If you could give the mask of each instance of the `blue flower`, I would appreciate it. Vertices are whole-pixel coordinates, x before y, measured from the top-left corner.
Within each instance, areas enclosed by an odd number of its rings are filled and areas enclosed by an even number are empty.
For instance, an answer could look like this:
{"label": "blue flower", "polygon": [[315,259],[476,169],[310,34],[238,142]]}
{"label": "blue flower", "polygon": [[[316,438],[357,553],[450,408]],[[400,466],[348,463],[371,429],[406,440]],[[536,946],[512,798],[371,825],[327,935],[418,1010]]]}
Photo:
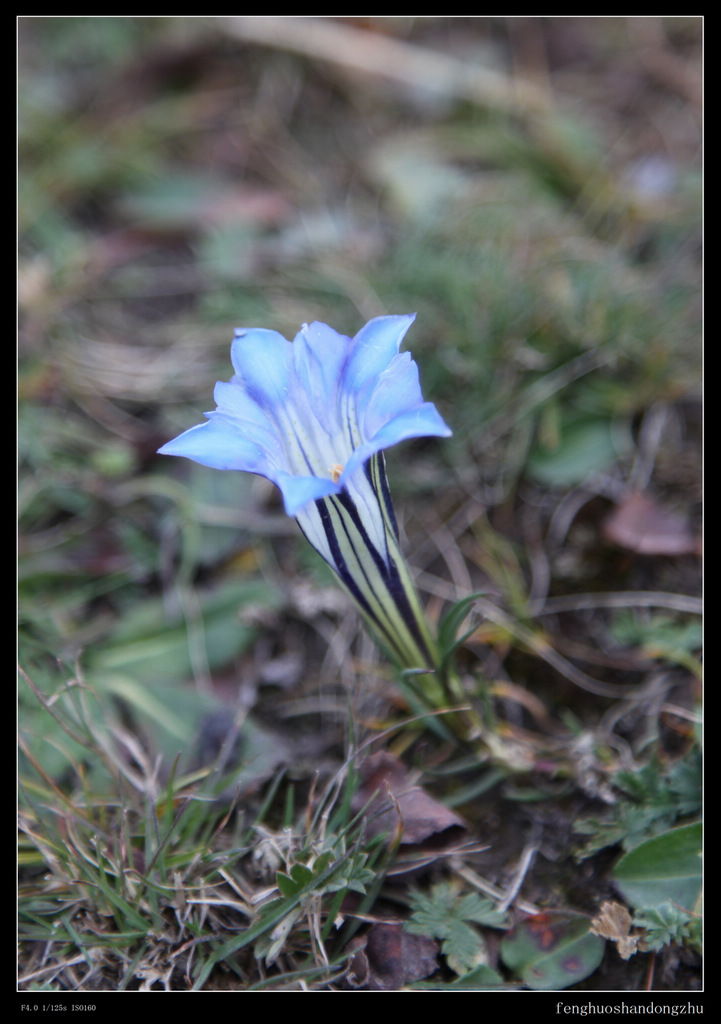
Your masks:
{"label": "blue flower", "polygon": [[[292,343],[273,330],[243,329],[236,331],[230,352],[235,374],[229,383],[217,382],[215,389],[216,410],[206,414],[207,422],[191,428],[162,447],[159,453],[183,456],[210,467],[251,472],[266,477],[280,488],[287,514],[296,518],[306,537],[333,568],[358,603],[367,620],[398,657],[415,665],[429,661],[427,628],[418,622],[419,606],[398,548],[396,528],[381,451],[403,440],[423,436],[449,436],[451,432],[432,403],[423,401],[417,367],[408,352],[400,353],[400,345],[415,316],[380,316],[368,322],[352,339],[319,322],[304,325]],[[396,633],[406,633],[400,657]]]}
{"label": "blue flower", "polygon": [[422,400],[417,367],[409,353],[399,354],[400,344],[415,316],[386,316],[373,319],[352,339],[319,322],[304,325],[292,343],[273,330],[243,329],[236,331],[230,352],[235,374],[229,383],[217,382],[214,395],[218,409],[206,415],[209,421],[190,429],[162,447],[159,453],[184,456],[212,468],[241,470],[262,475],[277,485],[282,493],[287,514],[293,516],[311,501],[344,491],[373,454],[408,438],[431,435],[446,436],[452,434],[433,405]]}

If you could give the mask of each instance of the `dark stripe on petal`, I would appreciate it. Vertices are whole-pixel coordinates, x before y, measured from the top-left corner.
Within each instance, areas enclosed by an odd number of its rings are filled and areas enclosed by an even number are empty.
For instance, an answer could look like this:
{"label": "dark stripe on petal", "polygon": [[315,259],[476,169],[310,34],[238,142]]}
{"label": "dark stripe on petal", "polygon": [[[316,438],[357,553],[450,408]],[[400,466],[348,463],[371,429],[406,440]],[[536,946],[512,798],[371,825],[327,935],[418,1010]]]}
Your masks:
{"label": "dark stripe on petal", "polygon": [[[398,570],[395,558],[386,546],[386,559],[388,568],[386,576],[388,589],[421,651],[425,652],[432,664],[433,658],[422,632],[418,626],[416,614],[408,597],[405,584]],[[377,453],[366,463],[365,470],[369,480],[380,500],[383,517],[386,524],[392,531],[395,540],[399,541],[399,532],[385,469],[385,459],[382,453]]]}
{"label": "dark stripe on petal", "polygon": [[381,451],[368,460],[364,468],[369,481],[380,498],[383,515],[390,524],[397,541],[399,538],[399,532],[387,478],[385,463],[385,459]]}
{"label": "dark stripe on petal", "polygon": [[350,572],[339,545],[334,524],[325,499],[320,499],[315,502],[335,565],[336,572],[361,609],[373,622],[379,631],[384,632],[382,624],[374,613],[367,599],[356,582],[355,578]]}
{"label": "dark stripe on petal", "polygon": [[347,492],[344,491],[335,496],[335,501],[340,504],[349,517],[353,525],[360,536],[365,548],[370,554],[381,576],[388,577],[388,566],[385,559],[372,542],[363,523],[356,504]]}
{"label": "dark stripe on petal", "polygon": [[[395,561],[387,550],[387,559],[383,558],[372,543],[360,517],[357,507],[347,493],[342,493],[329,500],[340,504],[349,517],[365,549],[371,556],[385,588],[399,612],[404,623],[410,631],[417,646],[430,657],[428,650],[418,626]],[[364,571],[368,587],[382,606],[383,598],[379,596],[373,582]],[[356,550],[350,532],[344,527],[349,544]]]}
{"label": "dark stripe on petal", "polygon": [[[333,507],[351,550],[355,555],[358,566],[363,575],[365,593],[370,595],[381,609],[387,606],[389,598],[423,660],[429,666],[435,662],[416,617],[417,613],[407,595],[403,579],[389,551],[387,563],[373,545],[362,522],[356,505],[346,492],[320,501],[318,505],[326,534],[339,574],[361,607],[396,649],[404,644],[389,620],[387,625],[382,622],[372,608],[370,602],[363,592],[363,587],[353,577],[340,548],[328,506]],[[364,566],[364,560],[359,550],[359,543],[370,556],[377,574],[377,579],[370,578]]]}
{"label": "dark stripe on petal", "polygon": [[[372,577],[368,575],[365,566],[369,564],[359,549],[359,544],[365,548],[346,512],[333,496],[317,503],[321,520],[336,567],[338,575],[375,632],[378,640],[402,666],[408,665],[410,656],[413,666],[418,660],[410,655],[407,638],[404,642],[397,625],[392,622],[388,615],[389,598],[394,611],[398,614],[397,605],[388,591],[385,573],[378,573],[372,551]],[[340,530],[355,560],[354,571],[350,569],[343,554],[336,530]]]}
{"label": "dark stripe on petal", "polygon": [[[389,620],[387,612],[388,592],[386,572],[384,564],[379,566],[375,549],[367,543],[367,538],[359,535],[354,522],[348,513],[336,496],[327,498],[326,518],[322,517],[328,540],[335,559],[341,564],[339,574],[347,588],[380,635],[403,664],[405,650],[397,631]],[[355,576],[342,553],[335,530],[336,525],[342,532],[356,563]],[[367,570],[368,560],[363,558],[363,550],[368,551],[373,561],[371,576]],[[328,508],[334,509],[332,516]]]}

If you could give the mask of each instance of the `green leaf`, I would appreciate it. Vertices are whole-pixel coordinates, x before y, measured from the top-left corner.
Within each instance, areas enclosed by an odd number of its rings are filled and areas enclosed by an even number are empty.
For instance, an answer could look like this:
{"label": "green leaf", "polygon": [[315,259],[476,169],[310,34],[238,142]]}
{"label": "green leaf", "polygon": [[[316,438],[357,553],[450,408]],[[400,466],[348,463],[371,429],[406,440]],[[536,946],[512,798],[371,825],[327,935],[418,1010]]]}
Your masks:
{"label": "green leaf", "polygon": [[469,924],[462,920],[456,919],[448,922],[447,936],[442,943],[442,952],[452,970],[458,975],[463,975],[482,965],[487,958],[485,944],[479,933]]}
{"label": "green leaf", "polygon": [[637,908],[656,908],[670,901],[684,909],[693,910],[700,894],[702,883],[702,826],[700,822],[671,829],[646,841],[629,852],[617,864],[614,875],[618,887],[628,902]]}
{"label": "green leaf", "polygon": [[591,475],[605,470],[623,453],[627,439],[620,434],[610,419],[589,419],[565,422],[562,432],[555,446],[538,446],[529,457],[528,466],[531,475],[544,485],[566,487],[581,483]]}
{"label": "green leaf", "polygon": [[483,938],[473,925],[478,924],[502,929],[508,921],[506,915],[498,911],[490,900],[473,893],[459,896],[452,884],[442,883],[434,887],[430,895],[417,893],[412,896],[413,914],[405,926],[407,931],[440,939],[442,943],[442,951],[452,969],[458,974],[464,974],[473,970],[483,962],[486,954]]}
{"label": "green leaf", "polygon": [[559,990],[579,982],[594,972],[600,964],[604,950],[604,940],[590,933],[590,921],[581,915],[563,911],[549,911],[530,916],[505,937],[501,944],[501,956],[508,967],[512,969],[528,987],[538,990]]}
{"label": "green leaf", "polygon": [[283,896],[288,897],[294,897],[313,881],[314,873],[312,869],[301,863],[294,863],[290,869],[290,873],[281,872],[277,872],[276,877],[276,883]]}
{"label": "green leaf", "polygon": [[490,899],[481,897],[476,893],[471,893],[462,897],[457,901],[456,910],[459,916],[466,920],[490,927],[503,928],[508,925],[508,918],[506,913],[498,910]]}
{"label": "green leaf", "polygon": [[476,592],[464,598],[455,604],[444,617],[439,626],[437,640],[441,661],[441,671],[446,671],[453,666],[453,659],[456,652],[464,642],[476,629],[478,623],[474,624],[460,636],[457,635],[460,627],[477,598],[483,596],[483,592]]}
{"label": "green leaf", "polygon": [[438,629],[438,644],[443,654],[455,644],[458,629],[477,598],[483,596],[484,592],[477,592],[462,599],[452,606],[442,619]]}
{"label": "green leaf", "polygon": [[152,685],[158,680],[179,681],[193,676],[193,642],[202,646],[203,656],[211,669],[226,666],[250,643],[255,634],[254,629],[240,620],[240,610],[249,605],[276,606],[280,596],[262,581],[230,580],[211,591],[195,593],[193,602],[199,610],[198,620],[189,624],[183,617],[170,625],[167,619],[167,610],[160,599],[147,599],[125,615],[102,648],[91,652],[88,659],[88,674],[100,678],[106,672],[128,675],[141,683]]}

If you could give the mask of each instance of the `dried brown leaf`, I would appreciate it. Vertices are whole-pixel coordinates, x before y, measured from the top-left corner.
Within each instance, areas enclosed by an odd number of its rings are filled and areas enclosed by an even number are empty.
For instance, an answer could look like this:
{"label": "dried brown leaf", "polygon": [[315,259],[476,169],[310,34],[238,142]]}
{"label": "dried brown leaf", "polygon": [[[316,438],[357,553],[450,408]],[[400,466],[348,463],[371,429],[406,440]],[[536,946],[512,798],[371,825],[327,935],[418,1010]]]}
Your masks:
{"label": "dried brown leaf", "polygon": [[437,968],[438,947],[435,941],[425,936],[411,934],[404,931],[402,922],[374,924],[365,935],[354,941],[355,951],[351,959],[346,981],[350,988],[388,991],[399,990],[405,985],[431,975]]}
{"label": "dried brown leaf", "polygon": [[592,920],[591,931],[595,934],[615,942],[619,953],[623,960],[627,960],[637,952],[639,937],[630,934],[632,919],[630,914],[626,907],[619,903],[612,901],[605,901],[602,905],[599,915]]}
{"label": "dried brown leaf", "polygon": [[602,527],[604,537],[608,542],[643,555],[675,555],[698,553],[699,543],[685,519],[665,508],[645,493],[631,491],[605,520]]}
{"label": "dried brown leaf", "polygon": [[373,836],[385,831],[393,835],[398,829],[402,830],[401,844],[416,845],[441,839],[441,845],[459,840],[459,833],[466,832],[466,825],[458,815],[432,797],[421,787],[413,783],[405,766],[393,755],[387,752],[381,752],[370,756],[360,768],[362,783],[356,795],[356,806],[358,810],[372,800],[369,808],[368,833]]}

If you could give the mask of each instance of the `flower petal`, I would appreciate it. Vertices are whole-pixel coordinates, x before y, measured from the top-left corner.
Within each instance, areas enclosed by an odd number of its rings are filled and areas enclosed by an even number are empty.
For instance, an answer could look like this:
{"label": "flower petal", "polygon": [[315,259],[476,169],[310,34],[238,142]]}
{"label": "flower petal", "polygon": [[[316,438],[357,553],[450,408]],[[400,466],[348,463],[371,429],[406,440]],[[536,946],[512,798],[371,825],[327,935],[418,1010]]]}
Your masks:
{"label": "flower petal", "polygon": [[392,359],[398,354],[402,340],[415,318],[415,314],[382,316],[372,319],[358,332],[353,340],[353,349],[344,374],[344,387],[359,394],[369,381],[374,381],[389,365]]}
{"label": "flower petal", "polygon": [[268,451],[278,449],[279,443],[276,424],[245,391],[242,387],[232,383],[217,382],[214,391],[217,410],[213,415],[230,421],[238,432],[244,437]]}
{"label": "flower petal", "polygon": [[286,514],[292,517],[296,516],[302,508],[319,499],[339,492],[341,488],[329,478],[311,476],[297,477],[280,470],[272,479],[282,492]]}
{"label": "flower petal", "polygon": [[387,368],[381,373],[375,386],[368,396],[368,400],[364,408],[359,408],[358,413],[362,423],[363,433],[370,438],[375,436],[380,428],[401,411],[421,405],[423,401],[419,380],[418,367],[407,352],[395,357]]}
{"label": "flower petal", "polygon": [[341,377],[350,352],[352,343],[351,339],[338,333],[326,325],[318,322],[314,322],[309,325],[305,324],[293,342],[293,365],[299,382],[309,397],[317,414],[320,402],[326,412],[331,405],[333,411],[337,408]]}
{"label": "flower petal", "polygon": [[232,422],[214,413],[210,412],[208,422],[194,426],[169,442],[159,449],[160,454],[183,456],[203,465],[213,468],[226,470],[230,469],[256,473],[269,476],[274,472],[266,450],[253,441],[246,438]]}
{"label": "flower petal", "polygon": [[390,420],[376,433],[372,439],[358,446],[345,466],[345,472],[340,478],[340,483],[345,484],[371,456],[404,440],[427,436],[451,436],[452,432],[445,423],[432,403],[424,403],[423,405],[401,412]]}
{"label": "flower petal", "polygon": [[420,406],[406,410],[387,422],[376,434],[373,439],[373,445],[378,451],[394,445],[404,440],[417,437],[434,436],[446,437],[451,436],[452,432],[440,415],[432,403],[424,403]]}
{"label": "flower petal", "polygon": [[261,329],[239,329],[235,333],[231,348],[231,357],[237,376],[232,383],[243,387],[250,397],[264,409],[272,408],[276,403],[286,401],[291,389],[292,371],[292,344],[276,331]]}

